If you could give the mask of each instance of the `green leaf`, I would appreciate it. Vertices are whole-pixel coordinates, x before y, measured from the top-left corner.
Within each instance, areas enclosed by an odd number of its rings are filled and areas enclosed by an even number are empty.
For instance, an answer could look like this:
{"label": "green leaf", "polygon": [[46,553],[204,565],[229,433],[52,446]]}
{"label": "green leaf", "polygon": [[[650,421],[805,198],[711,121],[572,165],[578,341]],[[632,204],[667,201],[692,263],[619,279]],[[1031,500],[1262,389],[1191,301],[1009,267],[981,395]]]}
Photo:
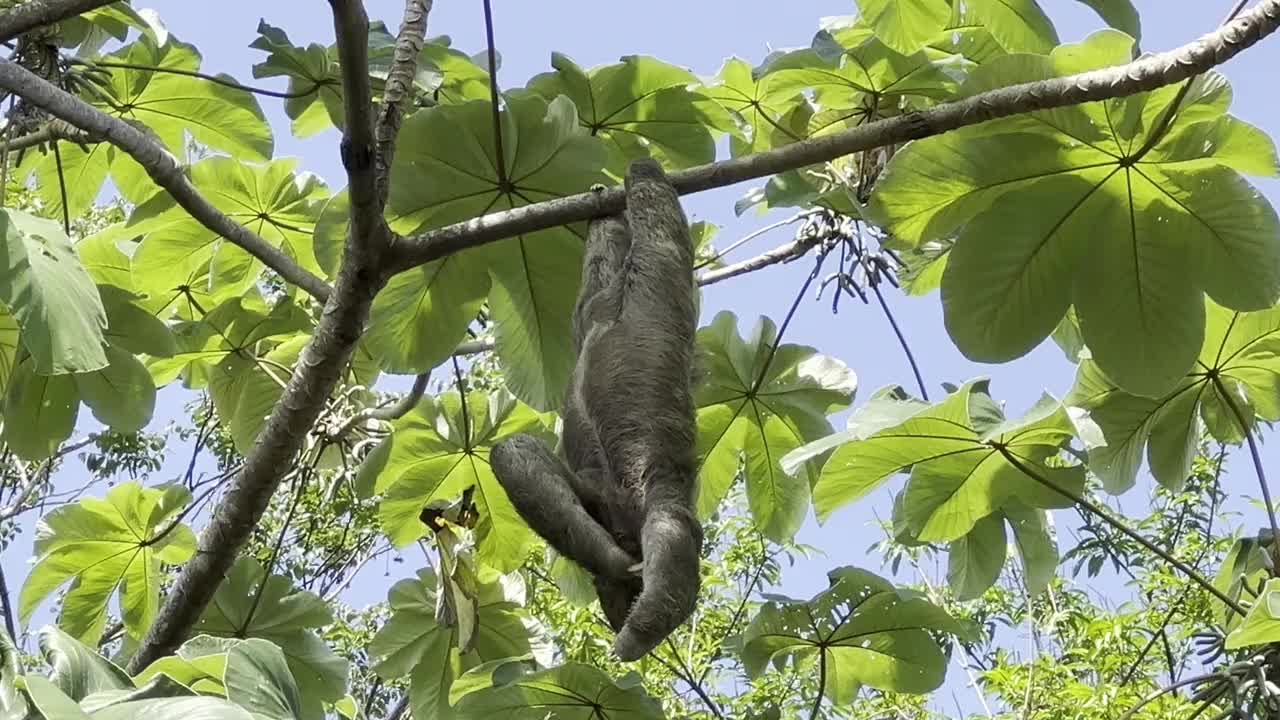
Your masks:
{"label": "green leaf", "polygon": [[[241,556],[218,589],[210,606],[193,628],[194,632],[225,638],[260,638],[271,642],[283,651],[308,717],[319,711],[319,702],[336,702],[346,693],[349,673],[348,662],[336,654],[316,633],[319,629],[333,622],[332,608],[314,593],[296,589],[288,578],[276,574],[264,579],[264,569],[252,556]],[[228,674],[235,657],[234,650],[228,659]],[[255,664],[262,661],[245,658]]]}
{"label": "green leaf", "polygon": [[[497,159],[489,101],[425,109],[407,118],[393,167],[389,208],[394,229],[410,232],[584,191],[604,179],[605,146],[579,126],[573,103],[564,97],[548,102],[533,93],[508,94],[500,120],[504,157]],[[495,332],[496,351],[508,386],[522,400],[542,411],[559,406],[574,362],[569,350],[570,322],[579,282],[582,242],[572,229],[562,227],[504,240],[487,250],[492,283],[489,298]],[[451,287],[462,288],[472,280],[475,266],[458,261],[441,268],[442,273],[464,273]],[[436,305],[452,334],[458,331],[455,315]],[[422,321],[416,316],[397,321],[384,315],[382,323],[407,326]],[[459,295],[469,302],[481,288],[471,287]],[[496,168],[505,169],[505,177],[499,177]]]}
{"label": "green leaf", "polygon": [[476,529],[477,555],[484,563],[503,571],[511,571],[522,565],[533,537],[495,477],[487,459],[494,444],[506,435],[538,429],[540,417],[505,393],[490,395],[478,392],[469,393],[464,404],[456,391],[423,402],[396,424],[389,451],[378,459],[380,465],[373,491],[384,494],[378,513],[380,524],[395,546],[402,546],[420,537],[426,528],[419,519],[422,508],[435,501],[453,501],[468,487],[476,488],[473,497],[482,518]]}
{"label": "green leaf", "polygon": [[261,639],[248,639],[238,643],[229,651],[224,678],[228,700],[252,712],[256,718],[275,720],[303,720],[307,718],[323,718],[323,712],[309,713],[304,710],[298,686],[294,681],[284,655],[276,645]]}
{"label": "green leaf", "polygon": [[58,223],[14,210],[1,210],[0,231],[4,234],[6,262],[0,270],[0,298],[24,330],[21,339],[34,360],[35,373],[50,375],[98,370],[108,365],[103,348],[107,318],[94,282],[80,263],[70,242]]}
{"label": "green leaf", "polygon": [[1141,39],[1141,30],[1139,14],[1130,0],[1077,0],[1091,8],[1105,21],[1112,27],[1122,31],[1136,39]]}
{"label": "green leaf", "polygon": [[1225,647],[1230,650],[1280,641],[1280,579],[1269,579],[1250,609],[1242,624],[1231,632],[1226,638]]}
{"label": "green leaf", "polygon": [[[966,384],[942,402],[917,412],[906,420],[840,446],[827,461],[814,489],[815,507],[822,522],[838,508],[867,494],[892,476],[910,469],[911,474],[903,499],[907,530],[920,541],[954,541],[968,534],[979,521],[1013,502],[1038,507],[1070,507],[1069,495],[1078,495],[1084,485],[1083,467],[1063,467],[1048,463],[1074,435],[1074,427],[1063,405],[1046,396],[1020,420],[999,423],[998,410],[987,393],[985,380]],[[1062,488],[1067,496],[1045,485]]]}
{"label": "green leaf", "polygon": [[[312,250],[315,225],[328,194],[322,180],[310,173],[295,173],[297,160],[289,159],[257,164],[226,157],[212,157],[196,163],[188,170],[192,183],[220,210],[234,221],[247,227],[307,270],[317,273],[321,272]],[[261,262],[197,222],[165,193],[137,207],[130,218],[129,227],[144,237],[132,259],[134,276],[140,290],[167,300],[188,286],[205,289],[219,299],[241,294],[257,281],[264,268]]]}
{"label": "green leaf", "polygon": [[[126,111],[128,119],[143,122],[177,158],[186,158],[186,134],[202,144],[246,161],[264,161],[272,155],[273,143],[271,132],[256,98],[252,93],[200,78],[148,69],[109,67],[111,81],[104,91],[112,102],[103,110],[115,114]],[[171,38],[160,47],[149,37],[144,35],[136,41],[108,55],[106,59],[138,66],[191,72],[200,70],[201,57],[194,47]],[[235,82],[229,75],[218,74],[220,79]]]}
{"label": "green leaf", "polygon": [[19,612],[22,622],[27,622],[36,608],[55,591],[69,581],[73,582],[63,598],[59,625],[79,641],[97,641],[105,624],[107,602],[119,587],[119,598],[125,630],[138,640],[151,624],[157,611],[161,581],[161,563],[178,564],[190,558],[196,548],[194,534],[183,524],[172,525],[172,519],[190,500],[190,493],[184,487],[172,485],[147,489],[134,481],[111,488],[105,499],[89,498],[53,510],[42,517],[36,527],[35,548],[36,563],[20,592]]}
{"label": "green leaf", "polygon": [[659,703],[645,692],[643,688],[626,685],[615,681],[600,669],[579,663],[568,663],[557,667],[522,675],[506,682],[498,681],[490,688],[471,692],[461,698],[457,706],[457,717],[461,720],[485,720],[500,716],[520,720],[540,720],[547,717],[566,718],[598,718],[602,720],[659,720],[665,716]]}
{"label": "green leaf", "polygon": [[28,358],[17,366],[9,380],[4,399],[4,425],[2,435],[4,442],[21,458],[33,461],[47,459],[72,434],[79,408],[78,393],[73,375],[37,375],[32,359]]}
{"label": "green leaf", "polygon": [[26,690],[40,717],[61,720],[91,720],[90,716],[80,708],[74,700],[68,697],[55,686],[43,677],[28,675],[24,677]]}
{"label": "green leaf", "polygon": [[[114,285],[99,284],[98,288],[104,307],[107,319],[106,340],[112,345],[131,353],[151,355],[158,357],[172,357],[177,348],[173,335],[168,326],[140,305],[141,297]],[[77,248],[83,247],[83,242]]]}
{"label": "green leaf", "polygon": [[1089,469],[1100,477],[1108,491],[1119,495],[1135,483],[1145,447],[1148,464],[1156,480],[1170,489],[1180,489],[1188,476],[1198,445],[1201,421],[1212,436],[1222,442],[1241,443],[1246,428],[1253,429],[1257,418],[1270,422],[1280,421],[1280,393],[1276,375],[1280,372],[1280,308],[1251,313],[1234,312],[1209,302],[1205,304],[1206,332],[1195,366],[1171,391],[1157,397],[1145,397],[1122,390],[1094,361],[1082,361],[1067,403],[1087,411],[1091,421],[1101,429],[1104,444],[1089,446]]}
{"label": "green leaf", "polygon": [[812,458],[785,471],[779,461],[787,453],[833,432],[827,416],[848,407],[856,388],[856,376],[846,365],[809,347],[783,343],[772,352],[778,334],[772,322],[763,317],[745,342],[738,333],[736,316],[723,311],[698,333],[699,363],[706,375],[694,394],[698,412],[698,454],[702,458],[697,505],[700,516],[708,516],[720,505],[738,474],[739,464],[744,463],[749,507],[756,525],[772,540],[786,541],[798,530],[808,512],[810,484],[822,461]]}
{"label": "green leaf", "polygon": [[343,94],[339,63],[334,52],[314,42],[304,48],[292,45],[285,30],[273,26],[260,19],[257,29],[259,36],[248,47],[267,52],[268,58],[252,67],[254,78],[288,77],[288,95],[284,105],[286,114],[292,121],[292,131],[297,138],[306,138],[333,127],[341,127],[343,119],[342,107]]}
{"label": "green leaf", "polygon": [[392,615],[370,643],[369,652],[376,661],[374,669],[380,677],[390,680],[409,675],[411,706],[414,717],[452,718],[449,702],[450,687],[463,670],[484,662],[520,656],[530,652],[528,631],[523,623],[526,617],[522,608],[523,594],[514,591],[509,583],[485,582],[478,587],[476,600],[477,621],[470,650],[460,654],[457,645],[457,628],[440,621],[437,581],[433,571],[425,569],[418,572],[418,578],[399,581],[390,589],[388,600]]}
{"label": "green leaf", "polygon": [[828,572],[829,587],[806,602],[782,597],[765,603],[744,633],[742,660],[749,678],[759,677],[769,665],[788,658],[810,661],[822,656],[827,675],[821,679],[825,694],[837,703],[849,703],[862,685],[886,691],[926,694],[942,685],[947,660],[929,632],[944,632],[962,636],[962,628],[942,609],[893,585],[875,574],[857,568],[843,567]]}
{"label": "green leaf", "polygon": [[380,367],[390,373],[415,374],[430,370],[448,358],[466,335],[466,330],[476,316],[490,290],[487,258],[484,250],[468,250],[396,275],[377,296],[372,309],[367,341],[378,359]]}
{"label": "green leaf", "polygon": [[1057,45],[1059,40],[1053,25],[1036,0],[968,0],[958,5],[952,25],[980,25],[987,29],[1006,51],[1013,52],[1047,53]]}
{"label": "green leaf", "polygon": [[245,710],[220,698],[204,697],[188,697],[145,700],[125,703],[107,708],[94,713],[93,720],[134,720],[139,717],[148,720],[259,720]]}
{"label": "green leaf", "polygon": [[[1155,397],[1165,394],[1190,368],[1204,337],[1203,296],[1241,312],[1269,307],[1280,297],[1280,222],[1270,204],[1236,172],[1276,173],[1275,148],[1266,136],[1224,114],[1229,97],[1223,80],[1207,77],[1196,80],[1165,135],[1150,139],[1177,94],[1158,91],[998,121],[914,142],[895,155],[878,181],[869,214],[907,244],[959,235],[942,280],[948,330],[963,353],[971,359],[992,363],[1023,355],[1054,331],[1069,307],[1075,306],[1083,339],[1098,366],[1129,392]],[[1051,77],[1127,57],[1133,40],[1115,31],[1102,31],[1079,45],[1055,49],[1051,59],[1012,55],[978,69],[965,89],[976,92],[991,84]]]}
{"label": "green leaf", "polygon": [[1054,576],[1059,560],[1057,544],[1051,529],[1051,516],[1043,510],[1015,505],[1009,505],[1003,511],[1014,533],[1015,544],[1022,567],[1024,583],[1030,596],[1035,597],[1046,588]]}
{"label": "green leaf", "polygon": [[935,35],[947,27],[951,18],[951,9],[945,0],[856,0],[862,19],[874,29],[877,37],[891,47],[902,53],[910,53],[917,50]]}
{"label": "green leaf", "polygon": [[948,583],[959,601],[979,598],[998,579],[1006,558],[1007,546],[1003,517],[997,513],[981,519],[968,534],[952,542],[949,548]]}
{"label": "green leaf", "polygon": [[26,718],[30,706],[23,695],[18,689],[16,683],[21,674],[22,666],[22,659],[20,651],[6,631],[0,631],[0,716],[8,720],[12,718]]}
{"label": "green leaf", "polygon": [[[706,92],[734,115],[740,130],[730,136],[730,152],[734,157],[782,146],[804,138],[808,133],[807,123],[813,111],[803,99],[792,91],[778,92],[773,87],[778,84],[776,72],[767,74],[736,58],[730,58],[723,65],[717,77],[717,83]],[[770,65],[769,69],[777,70],[794,67],[827,68],[828,64],[815,53],[805,50],[783,56]]]}
{"label": "green leaf", "polygon": [[75,701],[81,701],[92,694],[120,690],[132,690],[136,688],[125,671],[55,626],[46,626],[39,631],[39,642],[42,654],[52,669],[50,679],[62,692]]}
{"label": "green leaf", "polygon": [[156,392],[152,378],[146,367],[132,354],[113,346],[108,348],[107,354],[110,364],[104,369],[88,373],[79,373],[73,376],[81,398],[93,411],[94,417],[103,424],[119,432],[133,432],[141,430],[151,420],[155,404]]}
{"label": "green leaf", "polygon": [[711,162],[715,156],[715,144],[711,128],[729,129],[732,124],[724,108],[696,88],[698,81],[691,71],[645,56],[624,56],[620,63],[584,70],[563,54],[552,53],[552,65],[557,71],[535,76],[527,86],[550,101],[561,95],[568,96],[576,105],[580,122],[591,134],[608,140],[615,148],[619,158],[632,158],[652,155],[664,159],[669,166],[680,168]]}

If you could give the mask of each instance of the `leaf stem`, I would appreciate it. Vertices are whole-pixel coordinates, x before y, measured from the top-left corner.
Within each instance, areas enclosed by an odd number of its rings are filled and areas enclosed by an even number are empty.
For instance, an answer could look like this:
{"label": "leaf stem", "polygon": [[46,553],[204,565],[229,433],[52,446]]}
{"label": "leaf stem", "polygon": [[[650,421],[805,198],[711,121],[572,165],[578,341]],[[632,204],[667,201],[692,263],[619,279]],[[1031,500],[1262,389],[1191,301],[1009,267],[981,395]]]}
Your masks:
{"label": "leaf stem", "polygon": [[1219,375],[1215,373],[1210,376],[1215,388],[1231,411],[1236,422],[1245,437],[1263,498],[1268,521],[1272,532],[1271,552],[1272,558],[1272,577],[1280,577],[1280,532],[1265,470],[1255,436],[1246,420],[1242,411],[1231,394],[1227,390]]}

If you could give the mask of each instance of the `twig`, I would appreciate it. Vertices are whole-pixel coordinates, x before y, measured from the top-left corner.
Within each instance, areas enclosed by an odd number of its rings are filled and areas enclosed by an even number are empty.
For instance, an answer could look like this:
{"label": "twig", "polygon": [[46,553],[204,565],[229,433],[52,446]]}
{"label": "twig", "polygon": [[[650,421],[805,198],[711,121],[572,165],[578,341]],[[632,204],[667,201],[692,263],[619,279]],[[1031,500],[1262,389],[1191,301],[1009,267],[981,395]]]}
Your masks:
{"label": "twig", "polygon": [[803,220],[822,211],[814,210],[799,212],[785,219],[760,228],[744,236],[710,258],[696,265],[693,269],[696,271],[721,259],[748,242],[764,234],[780,228]]}
{"label": "twig", "polygon": [[743,261],[705,272],[697,278],[698,285],[705,286],[762,269],[771,265],[789,262],[803,256],[816,245],[821,237],[802,237]]}
{"label": "twig", "polygon": [[405,103],[411,93],[418,60],[424,44],[428,16],[433,4],[433,0],[406,0],[402,23],[397,37],[391,66],[384,84],[383,101],[375,128],[377,148],[376,169],[379,201],[385,204],[390,173],[395,151],[395,142],[402,123]]}

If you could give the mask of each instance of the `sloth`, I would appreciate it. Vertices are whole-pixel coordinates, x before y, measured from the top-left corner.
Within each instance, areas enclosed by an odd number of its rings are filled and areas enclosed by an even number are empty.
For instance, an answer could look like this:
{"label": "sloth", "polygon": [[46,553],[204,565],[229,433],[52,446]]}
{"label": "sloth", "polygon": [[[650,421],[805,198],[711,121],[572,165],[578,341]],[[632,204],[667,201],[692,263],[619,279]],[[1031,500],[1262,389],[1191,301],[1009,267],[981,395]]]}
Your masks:
{"label": "sloth", "polygon": [[589,222],[581,288],[573,317],[573,350],[577,359],[561,412],[563,459],[531,435],[516,434],[495,445],[490,458],[494,473],[525,522],[560,553],[591,572],[604,614],[617,635],[613,651],[625,662],[641,658],[661,642],[692,614],[698,593],[703,530],[694,512],[696,418],[690,386],[698,309],[689,226],[675,190],[655,160],[633,161],[625,179],[626,211]]}

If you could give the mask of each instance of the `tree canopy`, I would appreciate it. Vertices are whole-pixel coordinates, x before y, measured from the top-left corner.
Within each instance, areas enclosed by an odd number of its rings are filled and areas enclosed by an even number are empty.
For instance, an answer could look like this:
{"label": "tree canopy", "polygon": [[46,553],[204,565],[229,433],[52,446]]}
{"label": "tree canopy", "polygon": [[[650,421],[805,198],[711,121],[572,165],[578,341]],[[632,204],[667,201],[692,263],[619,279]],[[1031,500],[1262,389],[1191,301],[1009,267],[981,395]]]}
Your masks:
{"label": "tree canopy", "polygon": [[[370,19],[361,0],[329,0],[333,43],[295,43],[288,28],[259,22],[251,69],[208,68],[194,38],[177,37],[157,12],[114,0],[0,0],[0,89],[8,99],[0,146],[0,535],[10,556],[32,549],[24,577],[0,577],[0,719],[434,720],[438,718],[1117,718],[1270,717],[1280,713],[1280,536],[1260,444],[1280,413],[1280,220],[1252,179],[1280,176],[1273,139],[1231,113],[1232,87],[1217,68],[1280,29],[1280,0],[1235,4],[1221,25],[1182,46],[1152,52],[1130,0],[1082,0],[1100,26],[1080,42],[1064,43],[1039,0],[856,0],[848,17],[822,18],[808,46],[726,61],[713,73],[639,53],[593,68],[553,51],[549,70],[513,84],[492,31],[502,12],[483,0],[488,47],[462,49],[430,24],[431,0],[405,0],[399,26]],[[682,195],[749,182],[733,212],[784,218],[728,242],[705,220],[692,225],[698,286],[754,282],[783,263],[808,268],[771,316],[707,312],[697,333],[697,512],[706,529],[699,607],[685,626],[639,663],[618,662],[589,574],[548,548],[523,522],[489,466],[490,449],[515,432],[557,443],[560,404],[575,363],[570,338],[587,220],[623,208],[622,175],[641,156],[659,160]],[[967,360],[1000,366],[1054,343],[1076,370],[1069,392],[1010,409],[987,378],[927,379],[893,306],[936,293],[949,339]],[[788,338],[797,311],[816,296],[834,311],[858,301],[882,312],[899,340],[904,384],[859,389],[857,361]],[[850,562],[850,547],[812,548],[796,540],[802,525],[884,496],[879,535],[848,534],[883,560],[878,568]],[[337,133],[344,177],[322,177],[281,153],[265,107],[281,108],[296,139]],[[822,551],[830,559],[825,588],[803,597],[789,590],[787,568]],[[727,257],[762,233],[787,228],[791,241],[740,260]],[[1246,492],[1224,485],[1229,450],[1248,449]],[[381,588],[369,567],[395,562],[408,570]],[[160,397],[181,398],[176,420],[158,428]]]}

